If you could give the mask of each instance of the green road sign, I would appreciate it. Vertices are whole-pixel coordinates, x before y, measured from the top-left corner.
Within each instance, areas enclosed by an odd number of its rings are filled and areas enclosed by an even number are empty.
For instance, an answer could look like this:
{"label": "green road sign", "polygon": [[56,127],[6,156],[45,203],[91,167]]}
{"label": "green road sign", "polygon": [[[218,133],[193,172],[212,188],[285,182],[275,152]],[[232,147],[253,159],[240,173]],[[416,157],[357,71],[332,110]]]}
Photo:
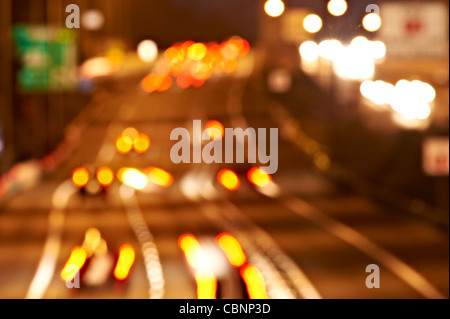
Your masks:
{"label": "green road sign", "polygon": [[21,66],[17,78],[20,89],[26,91],[59,90],[64,90],[73,89],[76,84],[77,47],[76,40],[76,33],[72,30],[62,27],[43,26],[17,25],[13,29],[13,34],[15,42],[16,54],[20,60]]}

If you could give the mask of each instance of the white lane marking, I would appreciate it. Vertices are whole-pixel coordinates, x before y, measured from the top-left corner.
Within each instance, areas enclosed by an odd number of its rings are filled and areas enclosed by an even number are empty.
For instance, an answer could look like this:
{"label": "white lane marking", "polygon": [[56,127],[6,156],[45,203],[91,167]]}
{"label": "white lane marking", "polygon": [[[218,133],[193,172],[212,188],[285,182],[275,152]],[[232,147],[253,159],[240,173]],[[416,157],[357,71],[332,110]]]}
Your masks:
{"label": "white lane marking", "polygon": [[288,208],[302,217],[314,223],[343,241],[351,245],[370,257],[381,263],[400,278],[412,288],[425,297],[431,299],[445,299],[446,297],[439,292],[430,282],[414,269],[384,249],[378,246],[362,234],[342,223],[337,221],[309,204],[298,198],[290,196],[286,199],[280,199],[280,202]]}
{"label": "white lane marking", "polygon": [[49,215],[49,229],[48,234],[37,270],[33,278],[26,295],[26,299],[42,299],[53,277],[61,245],[62,228],[63,228],[65,216],[63,212],[71,197],[77,190],[73,185],[70,179],[62,183],[58,187],[53,193],[52,200],[54,208]]}
{"label": "white lane marking", "polygon": [[150,285],[149,294],[149,299],[159,299],[163,298],[165,291],[165,282],[163,274],[162,267],[157,248],[154,242],[153,236],[150,231],[144,219],[136,198],[134,189],[131,188],[125,185],[121,185],[119,193],[124,205],[130,225],[141,246],[141,250],[144,258],[144,262],[146,270],[146,274]]}

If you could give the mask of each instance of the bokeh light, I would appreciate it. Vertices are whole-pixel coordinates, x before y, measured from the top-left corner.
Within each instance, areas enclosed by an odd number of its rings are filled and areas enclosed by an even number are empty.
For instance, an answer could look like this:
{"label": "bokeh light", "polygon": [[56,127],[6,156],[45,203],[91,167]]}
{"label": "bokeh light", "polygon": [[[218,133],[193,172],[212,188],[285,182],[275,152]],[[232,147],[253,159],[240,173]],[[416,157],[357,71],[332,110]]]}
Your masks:
{"label": "bokeh light", "polygon": [[254,167],[248,171],[247,177],[250,182],[255,185],[262,188],[266,187],[272,182],[272,178],[271,177],[265,170],[258,168]]}
{"label": "bokeh light", "polygon": [[139,58],[143,61],[149,63],[154,61],[158,56],[158,47],[156,43],[152,40],[143,40],[138,44],[137,51]]}
{"label": "bokeh light", "polygon": [[302,58],[303,59],[311,62],[317,60],[319,56],[319,46],[313,41],[304,41],[300,46],[299,51]]}
{"label": "bokeh light", "polygon": [[281,15],[284,11],[285,10],[285,6],[283,2],[280,0],[269,0],[265,3],[264,7],[266,14],[272,17],[277,17]]}
{"label": "bokeh light", "polygon": [[114,179],[114,174],[111,168],[107,167],[100,167],[97,171],[96,177],[100,185],[105,186],[105,187],[111,185]]}
{"label": "bokeh light", "polygon": [[116,139],[116,144],[115,142],[116,149],[119,153],[123,154],[127,154],[132,150],[133,146],[133,141],[131,137],[127,135],[123,134],[120,134]]}
{"label": "bokeh light", "polygon": [[378,14],[374,13],[369,13],[363,18],[362,22],[363,28],[370,32],[375,32],[379,30],[382,24],[382,22],[381,18]]}
{"label": "bokeh light", "polygon": [[217,236],[216,239],[217,244],[224,253],[231,265],[235,267],[239,267],[243,266],[246,262],[247,258],[244,252],[240,243],[235,237],[228,233],[222,233]]}
{"label": "bokeh light", "polygon": [[83,168],[76,168],[72,174],[72,180],[75,186],[80,188],[86,186],[90,178],[90,176],[89,171],[85,168],[81,167]]}
{"label": "bokeh light", "polygon": [[205,128],[209,137],[214,140],[218,140],[222,139],[224,132],[224,126],[219,121],[215,120],[210,120],[205,124]]}
{"label": "bokeh light", "polygon": [[150,145],[150,139],[147,135],[143,133],[139,133],[137,137],[133,140],[133,147],[136,152],[141,154],[146,152],[149,149]]}
{"label": "bokeh light", "polygon": [[240,182],[238,176],[232,171],[227,169],[223,169],[217,174],[217,178],[220,184],[224,186],[227,189],[233,191],[239,188]]}
{"label": "bokeh light", "polygon": [[327,8],[330,14],[331,14],[334,16],[342,16],[347,10],[347,6],[348,8],[347,2],[344,0],[330,0],[328,3]]}
{"label": "bokeh light", "polygon": [[125,244],[120,247],[119,251],[119,255],[114,271],[114,277],[118,280],[123,280],[127,278],[129,274],[130,270],[134,263],[135,259],[135,252],[134,247],[128,244]]}
{"label": "bokeh light", "polygon": [[303,21],[303,26],[306,31],[310,33],[316,33],[321,30],[322,26],[322,20],[318,15],[314,14],[310,14],[306,16]]}
{"label": "bokeh light", "polygon": [[154,167],[147,167],[144,172],[147,177],[148,177],[149,181],[150,182],[159,186],[164,187],[169,187],[173,182],[173,175],[168,172],[160,168]]}

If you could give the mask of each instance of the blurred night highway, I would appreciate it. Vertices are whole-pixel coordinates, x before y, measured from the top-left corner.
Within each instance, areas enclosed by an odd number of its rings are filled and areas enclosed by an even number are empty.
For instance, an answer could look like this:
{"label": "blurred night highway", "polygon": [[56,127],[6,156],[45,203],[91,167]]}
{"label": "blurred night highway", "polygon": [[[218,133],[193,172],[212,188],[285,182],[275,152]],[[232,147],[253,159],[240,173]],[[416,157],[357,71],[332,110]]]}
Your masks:
{"label": "blurred night highway", "polygon": [[[448,1],[347,1],[302,1],[258,0],[137,1],[115,0],[89,1],[0,0],[0,299],[20,298],[167,298],[171,299],[220,298],[345,298],[449,298],[448,177]],[[247,139],[243,163],[209,163],[174,163],[170,150],[178,142],[170,137],[175,128],[186,128],[190,134],[190,151],[195,154],[195,120],[201,120],[201,130],[216,143],[227,140],[225,128],[254,128],[261,140],[261,129],[267,129],[267,139],[255,147],[278,164],[276,172],[268,176],[260,153],[254,163]],[[81,28],[68,28],[65,19],[75,11],[65,9],[72,3],[79,5]],[[378,282],[370,265],[379,267],[379,287],[368,287]],[[271,128],[278,128],[278,140],[273,139]],[[223,142],[223,157],[228,150]]]}

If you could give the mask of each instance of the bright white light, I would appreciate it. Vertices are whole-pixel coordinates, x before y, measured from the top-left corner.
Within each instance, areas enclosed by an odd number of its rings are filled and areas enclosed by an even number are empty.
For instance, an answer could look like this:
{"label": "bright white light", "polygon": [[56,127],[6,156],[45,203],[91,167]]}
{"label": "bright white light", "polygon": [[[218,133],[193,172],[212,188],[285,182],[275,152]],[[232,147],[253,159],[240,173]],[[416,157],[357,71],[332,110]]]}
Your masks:
{"label": "bright white light", "polygon": [[434,99],[436,94],[434,89],[430,84],[416,80],[410,82],[403,79],[397,82],[395,86],[389,83],[382,81],[365,81],[361,84],[360,89],[362,95],[377,105],[389,104],[394,111],[393,120],[398,124],[404,127],[411,128],[424,128],[427,124],[423,122],[430,116],[432,110],[430,104]]}
{"label": "bright white light", "polygon": [[122,176],[121,177],[122,183],[126,185],[135,189],[140,190],[144,189],[148,184],[148,180],[147,176],[138,170],[133,168],[126,168],[123,172]]}
{"label": "bright white light", "polygon": [[370,100],[374,103],[378,105],[390,104],[394,96],[395,92],[395,88],[392,84],[379,80],[374,82],[366,80],[361,84],[360,89],[362,95]]}
{"label": "bright white light", "polygon": [[156,43],[154,41],[150,40],[143,40],[145,41],[141,41],[138,45],[137,50],[138,55],[142,61],[147,62],[152,62],[157,58],[158,54],[158,47]]}
{"label": "bright white light", "polygon": [[431,113],[431,109],[429,105],[425,103],[421,104],[423,105],[418,105],[417,109],[416,110],[416,118],[423,120],[428,118],[429,117]]}
{"label": "bright white light", "polygon": [[352,40],[350,45],[349,48],[356,54],[358,54],[365,57],[371,57],[372,55],[372,50],[371,43],[368,39],[363,36],[357,36]]}
{"label": "bright white light", "polygon": [[373,85],[374,82],[369,80],[366,80],[362,82],[360,86],[360,91],[363,96],[369,99],[371,98]]}
{"label": "bright white light", "polygon": [[381,59],[385,57],[386,53],[386,45],[381,41],[373,41],[372,43],[371,41],[372,53],[372,57],[375,59]]}
{"label": "bright white light", "polygon": [[362,24],[365,29],[370,32],[374,32],[380,29],[382,23],[381,19],[379,15],[375,13],[368,13],[363,19]]}
{"label": "bright white light", "polygon": [[434,89],[430,84],[416,80],[415,80],[411,82],[411,90],[414,91],[418,98],[422,101],[426,103],[431,103],[435,98],[436,97],[436,93]]}
{"label": "bright white light", "polygon": [[277,17],[281,15],[284,11],[285,7],[283,2],[280,0],[269,0],[265,3],[264,7],[265,11],[269,16],[273,17]]}
{"label": "bright white light", "polygon": [[303,23],[304,28],[307,32],[311,33],[315,33],[319,31],[322,27],[322,20],[318,15],[314,14],[310,14],[304,18]]}
{"label": "bright white light", "polygon": [[399,113],[404,117],[411,120],[416,119],[426,119],[430,115],[431,111],[430,106],[426,103],[418,101],[414,101],[405,97],[400,97],[392,104],[392,108]]}
{"label": "bright white light", "polygon": [[346,12],[347,8],[347,4],[345,0],[330,0],[327,6],[329,13],[335,16],[340,16],[344,14]]}
{"label": "bright white light", "polygon": [[351,45],[355,47],[366,46],[369,41],[366,37],[362,36],[357,36],[353,38],[351,42]]}
{"label": "bright white light", "polygon": [[395,85],[396,88],[399,89],[404,90],[408,89],[409,85],[409,81],[402,79],[403,80],[399,80]]}
{"label": "bright white light", "polygon": [[338,55],[333,59],[333,63],[334,69],[338,76],[345,78],[356,80],[362,80],[369,79],[373,76],[375,68],[373,60],[371,58],[364,55],[360,52],[351,47],[347,47]]}
{"label": "bright white light", "polygon": [[81,22],[82,26],[88,30],[92,30],[93,31],[101,29],[103,27],[105,19],[103,14],[100,10],[94,9],[92,9],[84,12],[81,17]]}
{"label": "bright white light", "polygon": [[306,41],[301,44],[301,45],[299,49],[300,54],[302,58],[303,59],[307,61],[312,61],[310,62],[317,60],[319,56],[319,48],[317,44],[313,41]]}
{"label": "bright white light", "polygon": [[323,40],[319,45],[319,53],[321,57],[328,60],[332,60],[335,56],[339,54],[340,51],[344,48],[342,44],[337,40]]}

